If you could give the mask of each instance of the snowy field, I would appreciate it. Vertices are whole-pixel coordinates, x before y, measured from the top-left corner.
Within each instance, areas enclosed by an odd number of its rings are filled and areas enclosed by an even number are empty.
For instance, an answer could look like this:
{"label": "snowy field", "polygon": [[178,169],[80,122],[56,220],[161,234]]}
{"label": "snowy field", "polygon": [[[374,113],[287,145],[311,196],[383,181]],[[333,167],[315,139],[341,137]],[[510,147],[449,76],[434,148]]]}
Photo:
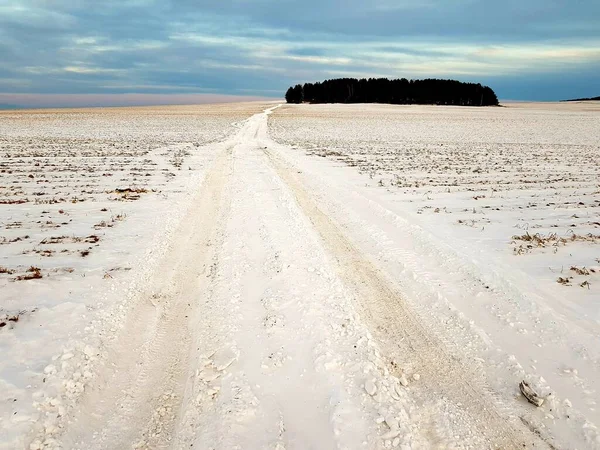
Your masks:
{"label": "snowy field", "polygon": [[[600,391],[600,190],[600,104],[509,104],[503,108],[366,105],[285,105],[249,103],[243,104],[142,108],[0,112],[0,449],[384,449],[567,449],[600,448]],[[544,401],[539,408],[528,402],[518,388],[525,379]]]}
{"label": "snowy field", "polygon": [[[508,108],[487,109],[374,106],[316,106],[283,109],[272,120],[273,135],[278,141],[306,150],[307,154],[345,163],[366,175],[364,184],[382,187],[394,195],[394,202],[401,202],[403,211],[421,215],[416,220],[434,230],[439,228],[451,235],[453,240],[464,241],[477,248],[487,247],[493,253],[501,255],[514,267],[537,279],[537,283],[565,298],[564,305],[579,319],[599,323],[600,263],[598,249],[600,242],[600,103],[584,104],[509,104]],[[556,281],[566,288],[556,290]]]}
{"label": "snowy field", "polygon": [[[10,111],[0,112],[0,294],[0,393],[0,448],[15,449],[39,410],[62,408],[55,395],[64,388],[60,383],[76,374],[67,391],[75,396],[82,387],[81,381],[92,374],[84,368],[96,355],[89,344],[100,337],[94,323],[98,321],[107,326],[102,314],[114,315],[114,306],[129,289],[133,293],[163,251],[178,217],[185,213],[191,192],[200,181],[218,150],[209,144],[221,141],[240,127],[241,121],[265,108],[262,104],[249,104],[101,109]],[[51,418],[46,420],[48,427],[53,427]]]}
{"label": "snowy field", "polygon": [[600,145],[600,103],[551,104],[508,104],[506,108],[400,107],[384,105],[306,105],[282,108],[269,119],[273,139],[294,149],[285,153],[306,174],[306,182],[322,195],[324,209],[347,228],[361,248],[399,281],[416,309],[430,317],[430,326],[458,352],[480,362],[496,395],[511,404],[519,378],[531,380],[544,394],[553,393],[553,406],[526,421],[550,436],[563,436],[553,442],[559,448],[599,447],[594,424],[600,422],[598,382],[600,378]]}

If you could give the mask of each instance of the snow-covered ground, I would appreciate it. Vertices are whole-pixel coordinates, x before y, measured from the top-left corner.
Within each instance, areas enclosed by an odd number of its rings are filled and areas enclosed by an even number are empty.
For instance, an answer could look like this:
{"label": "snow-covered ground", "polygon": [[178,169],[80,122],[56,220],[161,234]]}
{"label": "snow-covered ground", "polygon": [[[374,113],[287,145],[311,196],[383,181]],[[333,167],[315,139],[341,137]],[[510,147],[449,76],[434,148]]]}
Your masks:
{"label": "snow-covered ground", "polygon": [[165,251],[180,219],[186,213],[195,191],[219,150],[219,146],[211,145],[236,131],[249,116],[264,109],[265,105],[249,103],[224,105],[70,110],[7,111],[0,113],[0,355],[0,448],[21,448],[33,423],[53,429],[55,417],[39,418],[39,411],[56,413],[64,410],[70,398],[75,398],[91,374],[87,368],[98,355],[96,346],[118,326],[117,309],[142,286]]}
{"label": "snow-covered ground", "polygon": [[[466,241],[474,247],[487,249],[506,258],[510,265],[537,279],[539,284],[565,298],[560,306],[578,319],[595,324],[600,322],[600,309],[597,304],[600,287],[600,265],[598,247],[600,240],[600,103],[585,104],[511,104],[506,108],[481,109],[430,107],[397,107],[380,105],[340,106],[319,106],[283,109],[272,122],[273,133],[277,140],[302,149],[311,154],[356,167],[360,173],[366,174],[363,184],[382,187],[404,211],[414,213],[412,220],[434,231],[449,234],[454,242]],[[560,277],[564,289],[557,289],[556,284]]]}
{"label": "snow-covered ground", "polygon": [[509,410],[518,404],[518,380],[529,379],[545,394],[552,392],[551,402],[539,410],[516,413],[559,448],[599,447],[596,425],[600,420],[598,381],[600,377],[600,122],[600,104],[578,104],[510,104],[505,108],[399,107],[383,105],[321,105],[284,107],[271,117],[271,133],[276,140],[291,147],[280,150],[303,174],[303,181],[319,194],[320,207],[331,217],[341,223],[360,248],[401,285],[408,302],[459,357],[479,362],[492,392]]}
{"label": "snow-covered ground", "polygon": [[[0,449],[251,448],[365,448],[599,448],[596,382],[600,379],[599,243],[600,225],[600,108],[594,104],[513,104],[505,108],[460,108],[371,105],[294,105],[264,110],[268,105],[251,103],[219,106],[7,112],[0,114],[0,371]],[[527,380],[546,400],[538,409],[518,394],[520,381]]]}

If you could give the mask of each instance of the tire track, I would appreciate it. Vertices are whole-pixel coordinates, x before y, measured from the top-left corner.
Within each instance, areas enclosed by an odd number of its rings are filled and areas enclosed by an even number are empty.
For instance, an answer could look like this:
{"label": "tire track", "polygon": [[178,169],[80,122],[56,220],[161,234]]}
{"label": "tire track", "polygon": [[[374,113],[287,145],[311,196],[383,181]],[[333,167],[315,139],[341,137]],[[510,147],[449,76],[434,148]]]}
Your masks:
{"label": "tire track", "polygon": [[182,221],[171,249],[157,270],[155,281],[137,296],[118,337],[111,343],[103,368],[91,387],[84,396],[73,421],[60,440],[63,448],[82,449],[146,449],[167,448],[173,437],[172,432],[177,421],[189,371],[190,349],[193,333],[189,328],[189,317],[202,304],[199,300],[207,287],[205,272],[209,271],[215,248],[210,244],[218,229],[217,217],[221,216],[226,203],[223,198],[230,177],[232,164],[232,145],[228,143],[207,174],[191,209]]}
{"label": "tire track", "polygon": [[[411,429],[420,436],[414,443],[427,442],[436,448],[448,448],[448,442],[460,443],[460,438],[440,435],[462,427],[447,423],[444,411],[458,411],[459,423],[483,438],[465,442],[487,442],[489,448],[545,447],[523,424],[501,417],[490,395],[480,385],[471,382],[472,373],[455,360],[434,332],[426,329],[391,280],[350,242],[338,224],[325,214],[292,167],[276,154],[268,137],[267,116],[272,109],[247,121],[238,134],[223,144],[223,150],[211,167],[167,254],[156,273],[156,280],[131,301],[123,326],[110,346],[103,368],[83,398],[74,421],[62,436],[63,449],[143,449],[205,447],[214,441],[214,448],[248,447],[275,437],[279,448],[311,443],[322,429],[320,442],[346,442],[351,449],[361,440],[398,445],[400,430],[392,417],[383,417],[394,435],[366,436],[376,428],[373,415],[382,404],[374,396],[358,371],[379,360],[379,351],[347,354],[353,343],[364,342],[363,335],[375,335],[386,359],[406,362],[423,376],[417,386],[401,394],[423,402],[419,415],[401,414],[407,441],[411,443]],[[331,284],[335,281],[350,293],[347,310],[325,307],[328,300],[340,305]],[[320,279],[305,267],[315,258],[315,267],[329,266],[330,255],[338,276]],[[280,293],[289,310],[269,314]],[[292,334],[268,326],[273,320],[288,324]],[[298,354],[283,366],[286,347]],[[337,392],[337,407],[331,406],[331,391]],[[348,322],[357,309],[361,319]],[[270,362],[258,365],[262,355]],[[278,275],[283,268],[292,267],[284,274]],[[382,372],[388,373],[382,358]]]}
{"label": "tire track", "polygon": [[543,448],[545,444],[518,423],[505,419],[496,412],[493,406],[493,400],[486,391],[471,383],[471,373],[450,355],[442,343],[424,327],[404,300],[392,281],[361,253],[346,237],[338,225],[319,208],[298,177],[297,171],[290,167],[270,149],[264,149],[266,154],[278,174],[294,194],[299,206],[310,220],[322,238],[326,248],[335,259],[341,276],[354,293],[361,316],[370,326],[389,358],[398,361],[408,361],[413,364],[422,377],[421,386],[432,394],[458,405],[471,423],[475,424],[479,432],[490,444],[491,448],[505,449],[530,447]]}

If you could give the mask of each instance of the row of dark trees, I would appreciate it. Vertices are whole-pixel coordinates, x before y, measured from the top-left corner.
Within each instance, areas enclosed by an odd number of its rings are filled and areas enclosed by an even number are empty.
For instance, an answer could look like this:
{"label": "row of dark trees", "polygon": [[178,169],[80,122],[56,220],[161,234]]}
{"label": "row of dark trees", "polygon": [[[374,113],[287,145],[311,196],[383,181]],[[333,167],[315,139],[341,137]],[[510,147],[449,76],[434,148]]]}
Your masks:
{"label": "row of dark trees", "polygon": [[288,89],[285,98],[288,103],[380,103],[403,104],[426,104],[476,106],[483,106],[498,105],[497,96],[491,88],[480,84],[460,82],[455,80],[431,79],[418,80],[377,78],[361,79],[343,78],[327,80],[322,82],[299,84]]}
{"label": "row of dark trees", "polygon": [[581,98],[565,100],[561,100],[564,102],[568,102],[587,101],[598,101],[600,100],[600,96],[597,97]]}

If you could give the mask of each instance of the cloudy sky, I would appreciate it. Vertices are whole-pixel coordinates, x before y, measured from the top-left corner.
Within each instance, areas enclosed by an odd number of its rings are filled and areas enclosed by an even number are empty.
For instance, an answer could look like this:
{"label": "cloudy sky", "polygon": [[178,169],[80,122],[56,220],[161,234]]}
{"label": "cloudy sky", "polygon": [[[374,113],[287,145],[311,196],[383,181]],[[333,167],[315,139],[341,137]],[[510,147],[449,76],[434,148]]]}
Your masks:
{"label": "cloudy sky", "polygon": [[224,96],[281,97],[290,84],[344,76],[361,77],[381,76],[399,78],[446,77],[489,84],[501,99],[547,100],[600,95],[600,0],[163,0],[0,0],[0,103],[36,104],[141,102],[149,97],[164,103],[170,99],[218,99]]}

